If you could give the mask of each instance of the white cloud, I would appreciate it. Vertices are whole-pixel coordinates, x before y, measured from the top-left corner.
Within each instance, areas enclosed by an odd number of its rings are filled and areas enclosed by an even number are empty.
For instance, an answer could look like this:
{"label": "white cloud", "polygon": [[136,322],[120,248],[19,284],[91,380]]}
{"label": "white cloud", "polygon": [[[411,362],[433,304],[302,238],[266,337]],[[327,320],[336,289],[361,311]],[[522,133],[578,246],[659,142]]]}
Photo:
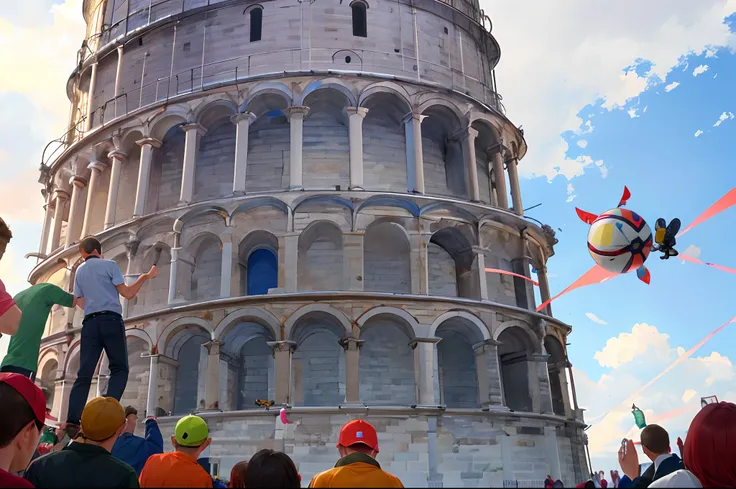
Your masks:
{"label": "white cloud", "polygon": [[713,78],[714,78],[714,79],[718,77],[718,73],[716,73]]}
{"label": "white cloud", "polygon": [[701,249],[697,246],[690,244],[681,254],[689,256],[693,258],[699,258],[701,254]]}
{"label": "white cloud", "polygon": [[587,147],[588,143],[588,141],[584,139],[581,139],[576,142],[577,146],[584,149]]}
{"label": "white cloud", "polygon": [[646,113],[648,108],[648,105],[644,107],[642,111],[642,113]]}
{"label": "white cloud", "polygon": [[602,160],[599,160],[595,162],[595,164],[599,169],[601,173],[601,177],[605,179],[608,175],[608,170],[606,166],[604,165]]}
{"label": "white cloud", "polygon": [[712,49],[707,49],[705,53],[705,57],[708,58],[717,58],[716,51]]}
{"label": "white cloud", "polygon": [[641,116],[637,115],[637,110],[636,108],[632,108],[628,110],[628,114],[630,117],[631,118],[637,118]]}
{"label": "white cloud", "polygon": [[609,324],[605,321],[601,319],[593,313],[588,312],[586,315],[591,321],[600,325],[606,325]]}
{"label": "white cloud", "polygon": [[693,76],[696,77],[704,73],[709,70],[709,66],[707,65],[698,65],[693,71]]}
{"label": "white cloud", "polygon": [[[493,21],[493,35],[499,40],[503,53],[497,72],[499,89],[511,120],[524,126],[530,150],[519,169],[524,176],[544,176],[548,179],[562,173],[568,180],[581,173],[564,174],[556,169],[567,166],[566,145],[561,144],[561,134],[567,131],[578,131],[586,119],[578,116],[578,111],[600,99],[606,108],[623,107],[649,86],[665,79],[668,73],[679,64],[681,56],[691,52],[699,54],[718,46],[725,46],[734,39],[722,19],[736,10],[736,0],[681,0],[642,2],[638,0],[623,0],[608,4],[603,13],[597,3],[578,0],[530,0],[522,3],[517,0],[481,0],[481,6]],[[545,75],[542,83],[529,75],[529,67]],[[637,65],[639,59],[649,60],[654,64],[648,71]],[[631,12],[638,13],[632,21]]]}
{"label": "white cloud", "polygon": [[688,403],[697,393],[697,391],[693,389],[686,389],[681,398],[683,403]]}
{"label": "white cloud", "polygon": [[[653,326],[638,323],[630,331],[608,340],[605,347],[594,355],[615,359],[598,380],[592,379],[584,371],[574,368],[575,383],[580,406],[586,410],[586,421],[593,425],[588,431],[590,452],[595,466],[617,468],[616,453],[622,437],[639,439],[639,430],[635,427],[630,409],[631,401],[624,403],[628,393],[633,393],[663,370],[684,352],[684,348],[671,346],[669,337]],[[643,410],[648,422],[661,424],[668,430],[672,439],[685,434],[693,415],[699,410],[699,398],[715,394],[722,400],[735,401],[736,394],[733,390],[734,368],[730,359],[715,351],[704,357],[691,357],[644,391],[632,401]],[[610,410],[609,416],[601,416]]]}
{"label": "white cloud", "polygon": [[734,119],[734,114],[731,112],[723,112],[715,123],[713,127],[717,127],[727,120],[731,120]]}
{"label": "white cloud", "polygon": [[678,82],[673,82],[665,86],[665,91],[668,92],[669,92],[673,90],[679,86],[681,84]]}
{"label": "white cloud", "polygon": [[694,135],[696,138],[702,135],[703,133],[703,131],[699,129],[699,130],[696,131]]}
{"label": "white cloud", "polygon": [[641,323],[634,326],[631,333],[622,333],[618,337],[610,338],[603,349],[595,354],[594,357],[602,367],[608,367],[617,368],[632,361],[639,356],[647,353],[650,348],[654,350],[662,350],[667,343],[669,335],[660,333],[655,326],[651,326],[645,323]]}
{"label": "white cloud", "polygon": [[569,182],[567,185],[567,197],[568,195],[566,202],[569,203],[573,201],[576,197],[574,193],[575,189],[573,185]]}

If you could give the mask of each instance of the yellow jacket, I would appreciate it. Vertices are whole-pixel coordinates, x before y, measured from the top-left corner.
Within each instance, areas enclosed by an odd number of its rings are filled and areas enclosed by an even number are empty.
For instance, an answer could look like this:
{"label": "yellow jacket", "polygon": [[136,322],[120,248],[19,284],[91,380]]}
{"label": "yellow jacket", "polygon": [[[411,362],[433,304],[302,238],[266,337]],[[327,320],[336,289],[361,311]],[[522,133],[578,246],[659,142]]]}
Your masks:
{"label": "yellow jacket", "polygon": [[368,455],[358,452],[354,452],[338,460],[334,468],[314,476],[308,487],[313,488],[403,488],[401,481],[396,477],[382,470],[378,462]]}

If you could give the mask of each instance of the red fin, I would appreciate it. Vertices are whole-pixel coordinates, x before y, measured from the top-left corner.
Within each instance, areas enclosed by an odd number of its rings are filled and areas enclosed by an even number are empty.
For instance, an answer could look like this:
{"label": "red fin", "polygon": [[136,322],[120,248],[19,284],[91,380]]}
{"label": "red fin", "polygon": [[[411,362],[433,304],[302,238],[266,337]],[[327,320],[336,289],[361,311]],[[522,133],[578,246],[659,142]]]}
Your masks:
{"label": "red fin", "polygon": [[648,285],[649,285],[651,280],[651,276],[649,270],[643,265],[636,271],[638,279],[640,280]]}
{"label": "red fin", "polygon": [[618,205],[618,207],[625,206],[628,200],[631,196],[629,189],[625,185],[623,194]]}
{"label": "red fin", "polygon": [[590,225],[591,224],[599,217],[597,215],[586,212],[576,207],[575,209],[578,216],[582,221]]}

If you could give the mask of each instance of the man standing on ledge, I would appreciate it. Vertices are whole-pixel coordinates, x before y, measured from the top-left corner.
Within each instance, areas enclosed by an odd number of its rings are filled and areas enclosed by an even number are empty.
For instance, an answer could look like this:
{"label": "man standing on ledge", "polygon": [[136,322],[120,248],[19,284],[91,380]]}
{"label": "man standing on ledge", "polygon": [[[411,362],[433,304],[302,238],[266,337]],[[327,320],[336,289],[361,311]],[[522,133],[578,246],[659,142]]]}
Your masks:
{"label": "man standing on ledge", "polygon": [[79,430],[80,418],[89,394],[91,381],[103,350],[108,356],[110,368],[110,379],[105,397],[111,397],[120,401],[127,383],[128,369],[127,347],[121,306],[119,295],[129,300],[134,298],[147,280],[155,278],[158,273],[157,266],[152,266],[149,272],[142,274],[132,285],[126,285],[119,267],[114,261],[101,258],[101,244],[95,237],[89,236],[80,241],[79,250],[84,263],[77,268],[74,289],[74,294],[78,305],[84,309],[84,315],[80,351],[80,365],[77,378],[71,390],[66,427],[66,431],[71,439],[75,438]]}

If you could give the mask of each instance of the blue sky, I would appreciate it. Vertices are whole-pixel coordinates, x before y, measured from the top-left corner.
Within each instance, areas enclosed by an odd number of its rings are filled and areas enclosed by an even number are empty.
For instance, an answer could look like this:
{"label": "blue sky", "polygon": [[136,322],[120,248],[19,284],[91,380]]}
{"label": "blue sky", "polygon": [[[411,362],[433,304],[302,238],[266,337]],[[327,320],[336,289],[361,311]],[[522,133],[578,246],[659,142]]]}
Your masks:
{"label": "blue sky", "polygon": [[[734,32],[736,0],[621,0],[615,3],[580,0],[481,0],[481,6],[493,21],[493,33],[502,45],[502,57],[496,75],[510,119],[524,128],[530,149],[520,166],[525,207],[543,203],[528,215],[561,229],[556,254],[548,265],[553,294],[560,291],[593,265],[585,245],[588,226],[577,219],[574,206],[598,214],[616,205],[625,184],[633,193],[628,205],[652,224],[657,217],[680,217],[685,225],[735,185],[733,142],[736,135],[736,96],[736,36]],[[575,291],[553,303],[554,314],[574,327],[568,351],[574,368],[579,401],[589,420],[598,417],[669,365],[679,354],[736,314],[731,291],[736,277],[704,266],[653,257],[647,262],[653,276],[647,287],[632,275]],[[69,110],[64,88],[83,35],[82,0],[41,0],[33,2],[13,2],[0,8],[0,65],[13,76],[0,76],[0,174],[0,214],[10,222],[16,236],[0,266],[0,275],[13,293],[22,289],[33,263],[22,256],[37,249],[42,205],[36,171],[44,144],[63,132]],[[677,369],[661,379],[636,400],[652,422],[659,415],[685,407],[685,414],[660,421],[675,436],[683,435],[702,395],[715,395],[736,402],[732,358],[736,357],[736,325],[726,329]],[[732,209],[691,231],[678,244],[681,252],[692,245],[704,260],[736,268],[733,221],[736,209]],[[615,450],[623,436],[638,438],[628,407],[623,406],[588,430],[593,467],[607,471],[616,467]],[[724,112],[728,119],[713,127]]]}

